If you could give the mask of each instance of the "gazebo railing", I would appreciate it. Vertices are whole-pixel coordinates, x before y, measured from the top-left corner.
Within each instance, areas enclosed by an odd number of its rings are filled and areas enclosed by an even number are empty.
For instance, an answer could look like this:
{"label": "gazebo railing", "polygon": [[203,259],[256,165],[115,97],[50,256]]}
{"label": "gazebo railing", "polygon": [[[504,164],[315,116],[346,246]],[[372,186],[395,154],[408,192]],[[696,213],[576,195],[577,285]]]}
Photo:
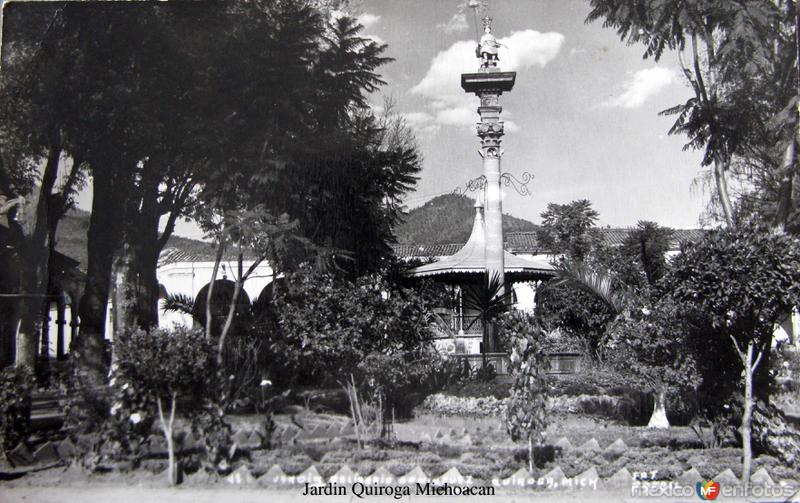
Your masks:
{"label": "gazebo railing", "polygon": [[[581,354],[572,352],[548,353],[549,365],[548,374],[560,375],[580,373],[581,368]],[[505,375],[509,373],[509,362],[507,353],[487,353],[486,358],[487,364],[493,365],[498,375]],[[448,357],[466,360],[469,364],[471,369],[475,369],[479,368],[483,365],[484,355],[479,354],[452,354]]]}

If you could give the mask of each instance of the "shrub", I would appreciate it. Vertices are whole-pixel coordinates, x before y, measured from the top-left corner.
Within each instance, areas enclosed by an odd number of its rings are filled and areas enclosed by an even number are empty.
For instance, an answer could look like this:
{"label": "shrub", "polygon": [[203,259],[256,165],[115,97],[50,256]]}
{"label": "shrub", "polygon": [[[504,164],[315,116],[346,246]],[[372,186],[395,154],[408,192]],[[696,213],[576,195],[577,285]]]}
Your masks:
{"label": "shrub", "polygon": [[4,456],[26,437],[30,423],[31,399],[31,390],[32,376],[27,367],[9,367],[0,372],[0,446]]}
{"label": "shrub", "polygon": [[363,388],[374,395],[381,395],[384,424],[396,414],[401,417],[408,417],[415,405],[428,394],[442,389],[446,386],[461,379],[462,375],[462,368],[459,363],[441,355],[435,351],[396,351],[388,354],[376,352],[370,353],[358,366]]}
{"label": "shrub", "polygon": [[177,464],[175,456],[175,417],[180,404],[181,412],[190,422],[193,429],[204,444],[205,451],[214,465],[222,460],[228,440],[229,430],[222,420],[221,383],[216,362],[216,349],[212,343],[206,340],[202,332],[177,327],[173,330],[136,331],[116,341],[116,360],[112,367],[112,377],[111,384],[114,391],[114,403],[111,408],[111,414],[116,422],[129,425],[134,432],[139,423],[146,419],[159,424],[167,445],[169,461],[168,477],[173,484],[177,483]]}
{"label": "shrub", "polygon": [[483,397],[493,397],[497,399],[503,399],[508,397],[510,393],[510,383],[494,381],[488,382],[473,380],[467,380],[467,381],[452,385],[446,388],[446,394],[457,397],[472,397],[476,398]]}
{"label": "shrub", "polygon": [[286,374],[292,371],[297,374],[310,373],[310,378],[343,381],[357,372],[357,367],[369,354],[419,350],[433,337],[429,324],[432,314],[433,298],[427,290],[418,291],[392,285],[382,276],[375,274],[358,278],[353,282],[327,274],[314,273],[306,268],[290,276],[275,303],[278,331],[271,347],[271,354],[280,356]]}
{"label": "shrub", "polygon": [[505,408],[506,401],[497,399],[493,397],[457,397],[440,394],[435,394],[427,397],[417,409],[428,411],[435,414],[445,415],[475,417],[488,416],[499,417]]}

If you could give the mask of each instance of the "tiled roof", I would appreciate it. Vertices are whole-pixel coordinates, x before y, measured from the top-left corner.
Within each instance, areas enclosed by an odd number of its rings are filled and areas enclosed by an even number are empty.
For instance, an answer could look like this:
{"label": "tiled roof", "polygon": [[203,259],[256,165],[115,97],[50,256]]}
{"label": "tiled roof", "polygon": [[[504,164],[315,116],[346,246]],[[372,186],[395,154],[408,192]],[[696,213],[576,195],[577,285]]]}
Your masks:
{"label": "tiled roof", "polygon": [[[162,266],[174,263],[183,262],[211,262],[215,261],[217,251],[216,244],[212,243],[188,239],[183,238],[176,241],[170,240],[160,255],[158,265]],[[230,248],[225,251],[223,258],[223,262],[237,261],[238,257],[238,253]],[[244,260],[252,260],[254,257],[252,252],[245,251],[244,256]]]}
{"label": "tiled roof", "polygon": [[[399,257],[437,257],[453,255],[464,246],[464,243],[454,243],[452,244],[398,244],[393,246],[394,254]],[[510,232],[505,235],[505,243],[504,248],[508,251],[515,254],[544,254],[550,252],[539,244],[535,232]],[[672,238],[671,249],[677,250],[681,243],[699,241],[705,231],[701,229],[675,229]],[[605,228],[596,229],[603,238],[604,243],[609,246],[620,246],[633,229]]]}

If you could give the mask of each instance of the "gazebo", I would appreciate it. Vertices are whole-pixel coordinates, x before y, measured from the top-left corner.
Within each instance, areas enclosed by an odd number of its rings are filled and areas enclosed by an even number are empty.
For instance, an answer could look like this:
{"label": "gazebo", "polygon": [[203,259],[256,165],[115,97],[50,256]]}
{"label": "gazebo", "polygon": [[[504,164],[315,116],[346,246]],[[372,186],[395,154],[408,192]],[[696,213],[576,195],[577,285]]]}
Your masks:
{"label": "gazebo", "polygon": [[[477,312],[465,306],[463,296],[464,288],[483,283],[487,270],[485,257],[486,241],[486,228],[483,205],[478,201],[475,205],[474,221],[470,237],[461,249],[451,256],[443,257],[439,260],[410,269],[406,274],[412,278],[429,279],[444,284],[450,294],[450,304],[437,309],[437,318],[435,326],[437,334],[435,342],[438,349],[444,353],[462,355],[474,366],[483,360],[485,355],[499,373],[505,373],[506,362],[504,353],[494,353],[495,347],[483,347],[483,326]],[[551,278],[556,274],[553,267],[546,259],[528,259],[516,256],[504,250],[504,258],[505,286],[511,289],[512,302],[516,303],[516,292],[519,287],[527,287],[531,293],[535,293],[537,283]]]}
{"label": "gazebo", "polygon": [[[411,269],[408,274],[412,277],[421,278],[430,278],[440,281],[457,283],[482,278],[486,271],[485,249],[486,245],[486,229],[483,212],[483,206],[480,201],[476,201],[474,222],[470,237],[463,247],[456,253],[440,260]],[[504,250],[503,254],[506,283],[512,284],[516,282],[537,281],[551,278],[554,274],[553,266],[547,261],[540,259],[524,259]]]}

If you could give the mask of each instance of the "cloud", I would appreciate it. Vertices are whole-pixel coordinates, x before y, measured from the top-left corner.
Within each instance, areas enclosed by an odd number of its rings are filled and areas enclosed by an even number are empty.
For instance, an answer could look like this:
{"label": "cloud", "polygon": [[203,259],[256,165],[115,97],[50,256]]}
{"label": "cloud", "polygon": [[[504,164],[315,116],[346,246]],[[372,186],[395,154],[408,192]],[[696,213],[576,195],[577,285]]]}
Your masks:
{"label": "cloud", "polygon": [[459,107],[454,108],[445,108],[437,112],[435,118],[436,122],[443,125],[458,126],[473,126],[478,120],[478,116],[475,108]]}
{"label": "cloud", "polygon": [[419,136],[429,136],[438,133],[441,127],[440,125],[435,122],[435,118],[430,114],[423,112],[413,112],[404,114],[404,117],[407,125]]}
{"label": "cloud", "polygon": [[469,26],[465,12],[464,11],[455,13],[446,23],[442,23],[436,24],[437,28],[442,29],[446,34],[450,34],[460,32],[467,30]]}
{"label": "cloud", "polygon": [[[478,119],[476,112],[477,101],[475,96],[466,94],[460,86],[460,74],[477,71],[479,63],[475,55],[475,41],[458,41],[433,57],[429,68],[424,77],[412,88],[411,92],[428,100],[429,104],[435,111],[435,121],[440,124],[451,126],[472,126]],[[520,70],[532,67],[543,67],[556,58],[564,40],[563,34],[553,32],[543,33],[532,30],[524,30],[498,40],[502,45],[499,51],[499,66],[504,70]]]}
{"label": "cloud", "polygon": [[505,120],[504,123],[504,128],[506,132],[510,133],[514,133],[520,131],[520,127],[514,122],[509,120]]}
{"label": "cloud", "polygon": [[654,67],[635,72],[631,77],[622,84],[623,89],[622,93],[600,104],[601,107],[612,108],[635,108],[641,106],[650,98],[658,93],[676,80],[676,76],[672,70],[659,67]]}
{"label": "cloud", "polygon": [[381,17],[380,15],[376,15],[371,13],[363,13],[356,18],[356,21],[360,24],[366,29],[376,24],[380,21]]}

